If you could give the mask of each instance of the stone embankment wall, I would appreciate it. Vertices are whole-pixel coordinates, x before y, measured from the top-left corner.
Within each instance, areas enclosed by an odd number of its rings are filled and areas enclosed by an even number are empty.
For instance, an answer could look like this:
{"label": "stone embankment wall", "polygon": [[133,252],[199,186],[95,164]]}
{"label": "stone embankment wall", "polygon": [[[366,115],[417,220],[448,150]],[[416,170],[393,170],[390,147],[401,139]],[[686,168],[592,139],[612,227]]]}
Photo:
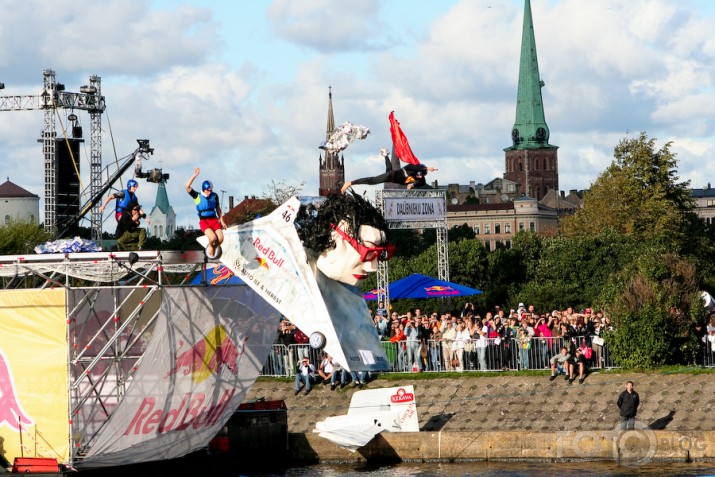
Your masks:
{"label": "stone embankment wall", "polygon": [[[488,377],[471,377],[467,374],[458,378],[412,379],[408,376],[400,380],[377,379],[367,384],[366,388],[414,385],[421,433],[383,433],[357,452],[351,453],[312,433],[316,422],[330,416],[346,414],[352,394],[358,389],[351,384],[331,391],[330,386],[316,385],[309,395],[294,395],[294,384],[265,378],[258,380],[246,399],[284,399],[288,407],[288,426],[291,457],[311,462],[352,461],[377,458],[389,460],[491,460],[528,459],[541,460],[690,461],[715,459],[715,422],[711,418],[715,403],[715,374],[646,374],[603,372],[589,375],[583,384],[570,384],[561,378],[549,382],[548,376],[497,375]],[[620,432],[616,401],[627,380],[633,381],[642,401],[634,431]]]}

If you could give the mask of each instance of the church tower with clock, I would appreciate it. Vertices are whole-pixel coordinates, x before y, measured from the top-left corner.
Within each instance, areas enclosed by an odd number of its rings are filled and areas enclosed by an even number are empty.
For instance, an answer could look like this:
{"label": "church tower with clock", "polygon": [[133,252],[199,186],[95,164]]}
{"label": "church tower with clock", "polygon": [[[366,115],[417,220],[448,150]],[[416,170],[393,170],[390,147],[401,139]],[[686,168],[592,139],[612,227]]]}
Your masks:
{"label": "church tower with clock", "polygon": [[549,129],[545,120],[541,88],[545,85],[540,77],[539,72],[530,0],[525,0],[524,14],[515,123],[511,131],[512,145],[504,149],[505,153],[505,169],[504,178],[517,183],[519,194],[541,200],[550,189],[559,190],[557,146],[549,144]]}

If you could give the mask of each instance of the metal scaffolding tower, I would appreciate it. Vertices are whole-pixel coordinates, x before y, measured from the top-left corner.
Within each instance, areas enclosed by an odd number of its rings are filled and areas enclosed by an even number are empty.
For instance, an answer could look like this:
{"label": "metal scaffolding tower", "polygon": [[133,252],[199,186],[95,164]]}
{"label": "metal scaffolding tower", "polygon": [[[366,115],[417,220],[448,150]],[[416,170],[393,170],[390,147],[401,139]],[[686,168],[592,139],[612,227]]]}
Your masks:
{"label": "metal scaffolding tower", "polygon": [[[88,85],[82,86],[79,93],[66,92],[63,84],[57,83],[55,71],[48,69],[43,71],[43,91],[38,95],[8,96],[0,96],[0,111],[44,110],[44,124],[40,140],[43,149],[45,176],[45,215],[44,226],[46,231],[54,234],[57,230],[57,195],[56,116],[58,109],[89,111],[91,123],[90,186],[92,193],[97,192],[101,186],[101,150],[101,115],[106,108],[105,99],[101,94],[101,78],[95,75],[90,76]],[[97,240],[101,239],[101,214],[96,208],[92,210],[91,221],[92,239]]]}
{"label": "metal scaffolding tower", "polygon": [[[446,191],[430,189],[404,190],[391,189],[389,190],[377,190],[375,196],[376,206],[387,220],[390,229],[427,229],[432,228],[436,229],[437,240],[438,270],[438,278],[445,281],[449,281],[448,232],[446,212]],[[441,213],[427,220],[412,219],[408,220],[396,220],[391,218],[391,214],[387,213],[386,206],[387,201],[428,199],[435,200],[441,204]],[[388,262],[378,262],[377,280],[378,300],[384,303],[385,308],[389,309],[389,296],[388,289],[389,279]]]}

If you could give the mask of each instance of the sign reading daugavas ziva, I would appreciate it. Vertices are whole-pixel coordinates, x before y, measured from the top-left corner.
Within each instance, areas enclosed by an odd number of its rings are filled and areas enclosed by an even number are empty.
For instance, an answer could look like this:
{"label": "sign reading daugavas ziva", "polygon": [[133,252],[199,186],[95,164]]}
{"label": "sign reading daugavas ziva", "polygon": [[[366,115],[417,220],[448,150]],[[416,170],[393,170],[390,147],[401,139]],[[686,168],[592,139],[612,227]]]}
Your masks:
{"label": "sign reading daugavas ziva", "polygon": [[419,198],[385,198],[385,219],[388,221],[427,221],[444,220],[446,212],[444,198],[438,197],[421,197]]}

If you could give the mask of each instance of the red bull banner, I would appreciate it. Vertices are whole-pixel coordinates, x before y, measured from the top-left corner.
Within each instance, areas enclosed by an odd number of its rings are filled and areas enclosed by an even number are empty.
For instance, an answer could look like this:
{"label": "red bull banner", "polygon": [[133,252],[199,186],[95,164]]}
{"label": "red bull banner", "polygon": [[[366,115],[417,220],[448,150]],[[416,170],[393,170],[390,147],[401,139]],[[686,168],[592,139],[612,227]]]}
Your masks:
{"label": "red bull banner", "polygon": [[0,440],[4,457],[12,463],[16,456],[54,458],[59,462],[69,461],[67,358],[65,293],[63,289],[52,290],[5,290],[0,292]]}
{"label": "red bull banner", "polygon": [[111,466],[176,458],[205,447],[225,424],[242,401],[262,369],[276,336],[280,315],[248,286],[225,286],[165,289],[162,298],[161,309],[150,341],[129,387],[105,426],[99,431],[84,460],[77,464],[78,468]]}

